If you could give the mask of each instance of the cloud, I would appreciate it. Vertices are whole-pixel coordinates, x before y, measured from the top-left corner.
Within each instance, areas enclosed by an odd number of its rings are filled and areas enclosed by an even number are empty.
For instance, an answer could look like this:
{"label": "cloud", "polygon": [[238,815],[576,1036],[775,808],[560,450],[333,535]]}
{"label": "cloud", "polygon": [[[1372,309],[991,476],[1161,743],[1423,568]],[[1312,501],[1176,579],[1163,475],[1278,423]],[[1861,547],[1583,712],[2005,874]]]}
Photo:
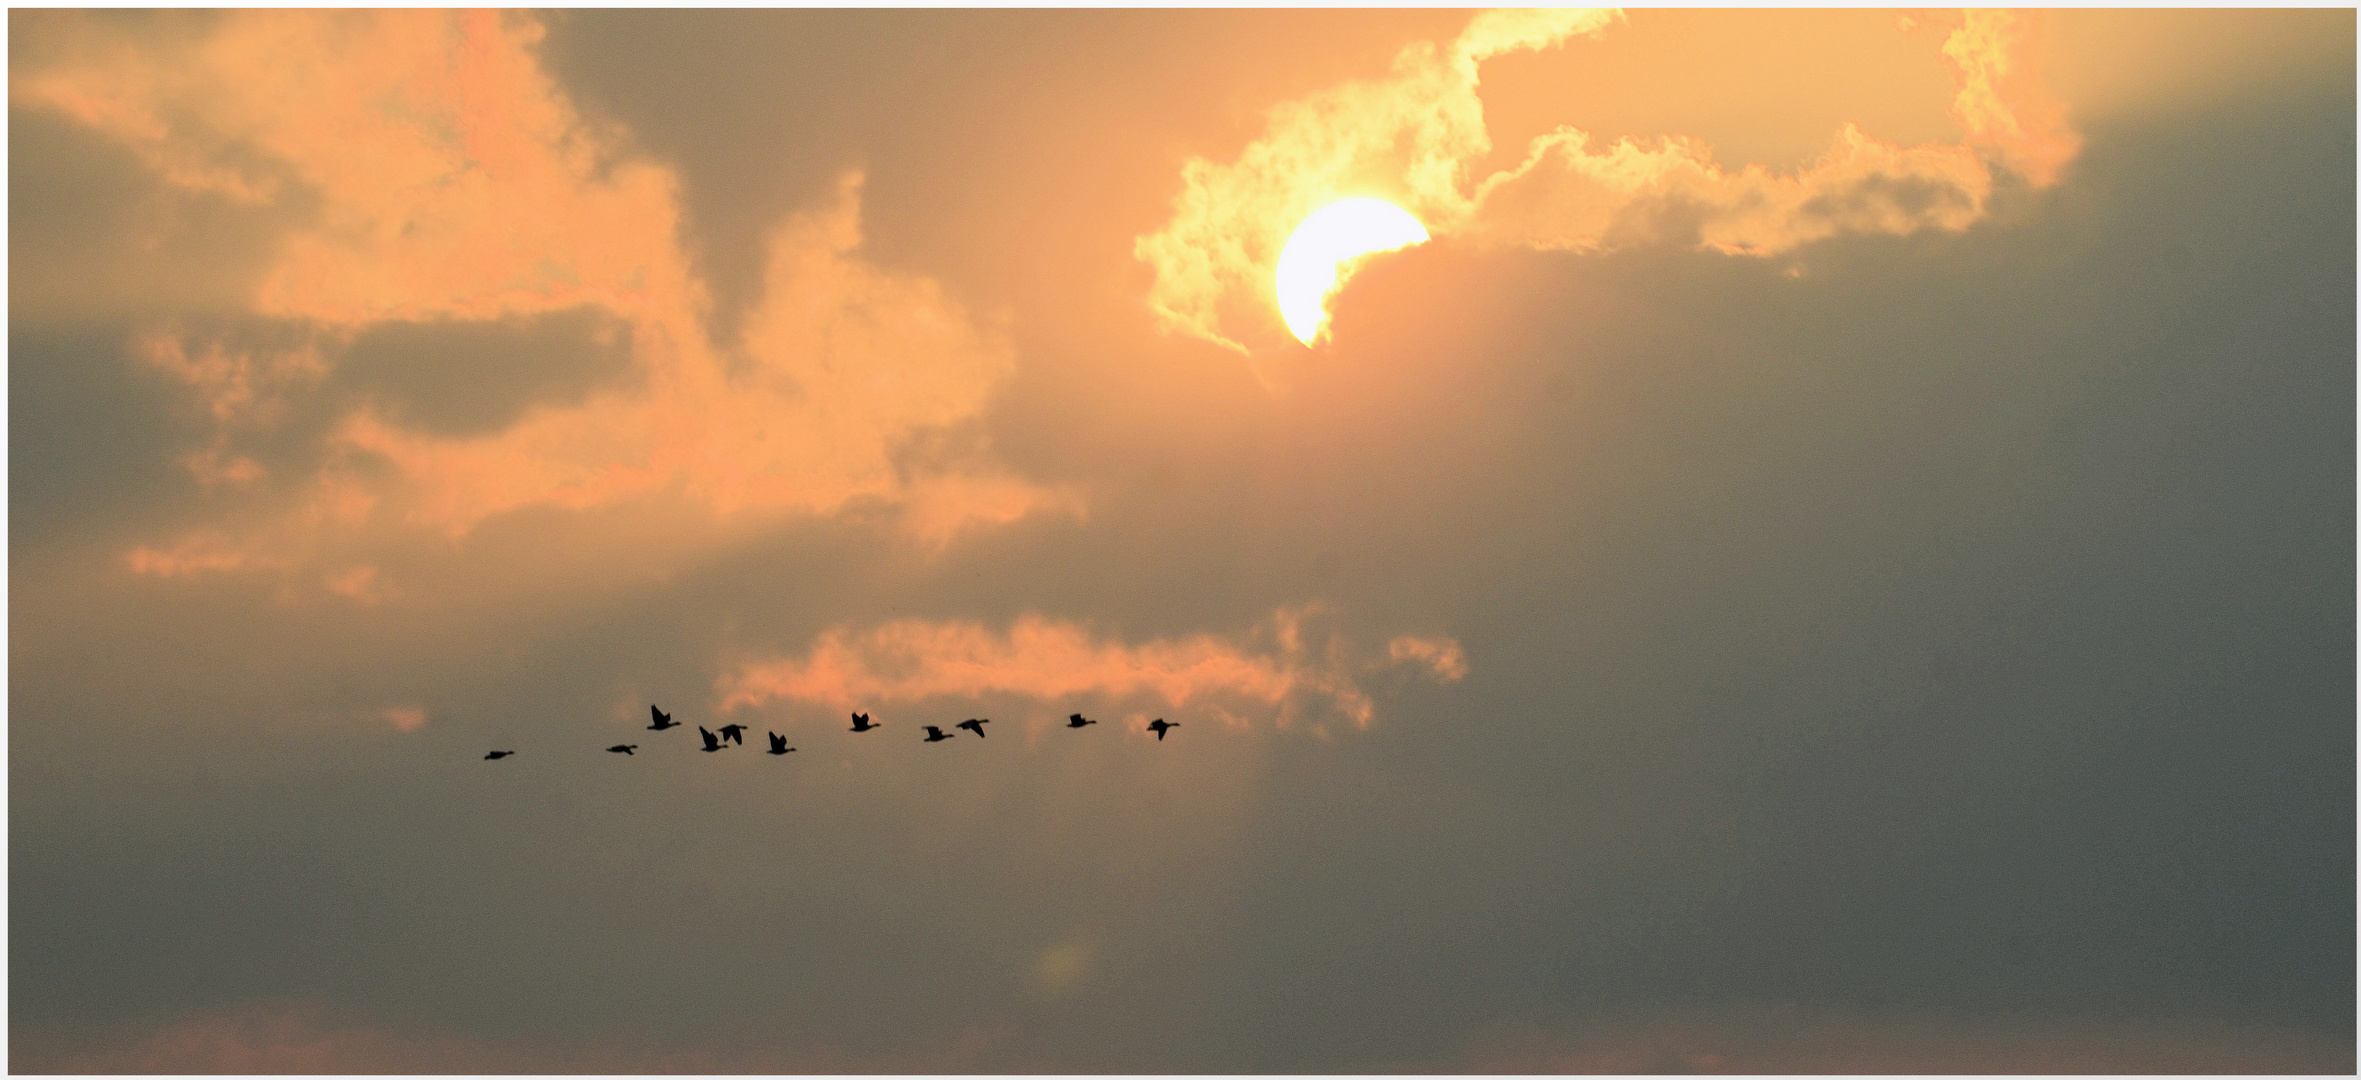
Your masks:
{"label": "cloud", "polygon": [[277,562],[241,550],[220,536],[199,534],[184,538],[181,542],[168,548],[137,546],[125,555],[125,564],[132,573],[165,578],[182,577],[200,573],[277,566]]}
{"label": "cloud", "polygon": [[1246,724],[1250,715],[1267,715],[1282,724],[1307,716],[1337,715],[1365,728],[1375,712],[1357,677],[1407,664],[1423,665],[1442,681],[1456,681],[1467,669],[1458,643],[1444,638],[1395,638],[1384,657],[1361,662],[1345,638],[1331,629],[1322,607],[1281,608],[1239,641],[1207,633],[1130,645],[1097,637],[1084,625],[1027,613],[999,633],[975,621],[898,620],[860,632],[841,627],[822,632],[802,658],[770,658],[741,663],[719,681],[722,712],[783,702],[842,710],[946,698],[1015,697],[1042,703],[1157,703],[1174,710],[1198,706],[1233,724]]}
{"label": "cloud", "polygon": [[[139,354],[184,385],[216,429],[206,448],[184,460],[207,491],[245,493],[191,532],[219,550],[205,559],[134,556],[147,573],[315,564],[388,537],[462,539],[488,520],[527,509],[691,508],[686,547],[725,523],[853,513],[882,518],[928,546],[1040,512],[1081,513],[1076,494],[1027,482],[996,463],[981,416],[1016,361],[1005,336],[929,278],[883,270],[861,257],[861,174],[846,173],[829,202],[787,220],[769,236],[766,290],[736,340],[711,339],[706,296],[679,244],[678,181],[668,169],[623,154],[623,137],[582,119],[537,66],[538,21],[484,12],[232,12],[186,33],[131,42],[74,39],[11,84],[15,103],[64,115],[125,145],[166,183],[243,202],[286,206],[289,221],[245,314],[285,329],[270,349],[237,344],[222,329],[153,325],[140,337]],[[629,373],[561,401],[530,401],[486,430],[439,431],[373,397],[331,398],[323,388],[356,340],[371,341],[370,366],[382,383],[386,342],[428,338],[370,332],[413,325],[486,326],[562,312],[602,320],[602,335],[628,344]],[[257,451],[304,407],[340,412],[312,444],[316,456],[291,475]]]}
{"label": "cloud", "polygon": [[2083,139],[2068,126],[2062,106],[2032,72],[2026,58],[2040,35],[2039,13],[1998,10],[1969,10],[1958,13],[1929,16],[1953,27],[1941,50],[1959,74],[1959,88],[1951,110],[1969,132],[1968,144],[1993,149],[2007,167],[2038,188],[2054,184],[2065,165],[2078,154]]}
{"label": "cloud", "polygon": [[1998,164],[2036,187],[2054,184],[2081,144],[2024,60],[2037,28],[2033,15],[1973,11],[1960,18],[1941,48],[1957,77],[1953,114],[1967,130],[1965,142],[1904,147],[1880,140],[1848,123],[1822,159],[1792,174],[1775,174],[1756,165],[1726,171],[1703,142],[1678,136],[1600,144],[1587,132],[1566,126],[1533,138],[1516,166],[1477,178],[1468,174],[1492,148],[1478,91],[1481,60],[1605,34],[1616,16],[1595,11],[1483,12],[1446,48],[1416,42],[1398,54],[1389,77],[1332,87],[1268,110],[1265,133],[1225,165],[1193,157],[1184,166],[1172,216],[1161,230],[1136,239],[1135,254],[1156,272],[1147,300],[1161,328],[1247,351],[1235,327],[1271,322],[1270,277],[1289,233],[1308,213],[1345,196],[1372,195],[1403,204],[1436,235],[1487,244],[1583,251],[1668,243],[1763,257],[1842,233],[1906,234],[1925,229],[1962,231],[1985,215]]}
{"label": "cloud", "polygon": [[848,174],[830,207],[794,218],[773,237],[766,300],[747,320],[742,347],[750,368],[732,373],[684,333],[688,325],[642,325],[635,351],[649,366],[647,389],[600,394],[576,408],[536,410],[503,431],[475,438],[447,438],[405,429],[367,409],[350,416],[332,438],[336,447],[383,460],[400,476],[398,513],[404,522],[461,536],[488,517],[533,505],[585,509],[675,490],[719,516],[772,510],[830,515],[862,500],[912,505],[911,530],[940,544],[971,523],[999,524],[1042,509],[1079,510],[1072,494],[1041,489],[984,465],[970,447],[913,468],[897,457],[913,443],[975,422],[993,386],[1014,370],[1014,358],[1004,341],[977,326],[933,281],[879,271],[858,259],[860,175]]}
{"label": "cloud", "polygon": [[317,383],[328,368],[315,344],[280,350],[245,348],[219,341],[207,342],[192,355],[191,344],[178,334],[160,330],[144,334],[137,351],[153,367],[175,378],[198,396],[212,419],[223,426],[266,424],[276,418],[287,396],[298,388]]}
{"label": "cloud", "polygon": [[1401,636],[1389,641],[1388,654],[1394,662],[1418,661],[1427,665],[1436,679],[1442,682],[1455,682],[1465,677],[1468,667],[1463,650],[1457,642],[1446,638],[1428,638]]}

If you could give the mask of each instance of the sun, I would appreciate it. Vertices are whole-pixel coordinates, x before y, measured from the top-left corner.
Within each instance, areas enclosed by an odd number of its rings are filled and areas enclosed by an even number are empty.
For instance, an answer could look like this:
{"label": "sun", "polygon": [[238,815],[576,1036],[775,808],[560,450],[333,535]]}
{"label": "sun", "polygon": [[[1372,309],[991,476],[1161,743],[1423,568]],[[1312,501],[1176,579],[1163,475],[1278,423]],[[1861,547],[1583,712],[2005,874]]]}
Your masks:
{"label": "sun", "polygon": [[1299,225],[1280,254],[1275,273],[1276,296],[1282,316],[1293,334],[1308,346],[1324,331],[1327,318],[1324,301],[1342,285],[1353,261],[1368,254],[1393,250],[1429,240],[1428,232],[1412,215],[1388,203],[1374,198],[1354,198],[1334,203],[1310,215]]}

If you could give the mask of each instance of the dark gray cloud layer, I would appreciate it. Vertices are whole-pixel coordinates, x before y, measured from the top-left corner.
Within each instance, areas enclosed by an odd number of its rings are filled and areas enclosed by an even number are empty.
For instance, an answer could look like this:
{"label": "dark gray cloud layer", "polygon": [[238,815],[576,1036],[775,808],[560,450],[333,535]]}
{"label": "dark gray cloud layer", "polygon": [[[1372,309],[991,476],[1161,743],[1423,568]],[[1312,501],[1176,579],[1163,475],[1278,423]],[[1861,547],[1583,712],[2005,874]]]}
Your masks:
{"label": "dark gray cloud layer", "polygon": [[[1135,353],[1106,356],[1020,323],[1021,371],[992,413],[996,441],[1033,476],[1089,485],[1089,519],[1024,522],[915,565],[850,523],[795,526],[669,578],[596,580],[561,601],[487,613],[274,606],[268,585],[217,579],[123,582],[117,559],[190,497],[173,458],[194,441],[117,321],[11,320],[10,986],[14,1068],[184,1018],[289,1002],[504,1051],[461,1067],[595,1066],[542,1048],[620,1039],[640,1067],[1252,1071],[1467,1067],[1506,1024],[1793,1005],[1846,1024],[2023,1016],[2289,1032],[2306,1068],[2351,1068],[2354,1000],[2354,111],[2351,67],[2195,109],[2094,122],[2070,180],[1961,235],[1823,242],[1786,264],[1671,251],[1594,258],[1427,247],[1366,271],[1337,311],[1336,348],[1295,370],[1283,395],[1135,327]],[[939,749],[805,726],[794,758],[691,754],[613,705],[653,699],[708,725],[716,654],[800,648],[825,626],[911,615],[1088,617],[1129,639],[1234,627],[1313,597],[1371,639],[1402,627],[1455,635],[1473,668],[1458,686],[1387,685],[1380,724],[1336,741],[1193,725],[1164,746],[1099,730]],[[760,75],[757,64],[659,64],[729,42],[721,22],[684,18],[640,70],[569,63],[606,24],[578,15],[555,24],[552,67],[595,101],[637,96],[631,126],[683,169],[696,241],[726,283],[738,238],[865,151],[878,233],[923,232],[926,209],[899,209],[887,152],[798,132],[719,163],[665,143]],[[522,326],[400,328],[353,342],[335,384],[468,431],[616,376],[592,315]],[[11,126],[14,214],[98,152],[21,120]],[[937,56],[951,32],[864,58],[817,27],[792,86]],[[11,232],[13,278],[112,227],[94,210]],[[1092,417],[1066,411],[1093,364],[1131,364],[1146,384]],[[538,356],[491,398],[457,391],[485,353]],[[810,177],[730,197],[793,142]],[[374,716],[397,701],[434,717],[408,734]],[[596,749],[629,738],[663,750],[624,760]],[[1191,432],[1195,401],[1234,427]],[[810,113],[862,112],[814,89]]]}

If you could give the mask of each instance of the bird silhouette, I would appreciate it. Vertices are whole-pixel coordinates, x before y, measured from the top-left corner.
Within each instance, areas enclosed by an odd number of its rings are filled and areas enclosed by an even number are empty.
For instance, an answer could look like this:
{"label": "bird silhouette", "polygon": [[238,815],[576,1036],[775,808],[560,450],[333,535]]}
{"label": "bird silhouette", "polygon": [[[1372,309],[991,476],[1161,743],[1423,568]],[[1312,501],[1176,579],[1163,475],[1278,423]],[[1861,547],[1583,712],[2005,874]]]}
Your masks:
{"label": "bird silhouette", "polygon": [[769,753],[775,755],[782,755],[788,753],[795,752],[795,748],[786,746],[786,741],[785,737],[776,733],[767,733],[770,745]]}
{"label": "bird silhouette", "polygon": [[850,730],[857,732],[867,731],[883,725],[872,723],[868,714],[864,713],[853,713],[852,717],[853,725]]}
{"label": "bird silhouette", "polygon": [[510,756],[516,752],[513,751],[496,750],[486,753],[484,760],[496,760]]}
{"label": "bird silhouette", "polygon": [[739,745],[743,745],[743,733],[745,729],[745,725],[732,723],[718,729],[719,734],[733,743]]}
{"label": "bird silhouette", "polygon": [[652,722],[648,730],[665,730],[669,728],[682,726],[672,720],[669,714],[663,712],[655,706],[651,705]]}
{"label": "bird silhouette", "polygon": [[637,744],[620,744],[607,748],[609,753],[618,753],[628,755],[632,755]]}
{"label": "bird silhouette", "polygon": [[953,737],[944,732],[940,727],[932,725],[925,725],[925,730],[929,733],[924,741],[932,743],[947,740]]}
{"label": "bird silhouette", "polygon": [[980,737],[985,737],[982,725],[991,721],[987,719],[975,719],[971,718],[955,726],[972,731]]}
{"label": "bird silhouette", "polygon": [[1081,714],[1071,714],[1067,724],[1069,728],[1077,729],[1084,726],[1097,723],[1094,721],[1085,719]]}
{"label": "bird silhouette", "polygon": [[707,752],[713,752],[723,748],[720,741],[714,733],[699,726],[699,730],[703,740],[702,751]]}
{"label": "bird silhouette", "polygon": [[1155,731],[1158,739],[1162,741],[1166,733],[1171,729],[1181,725],[1174,723],[1169,723],[1160,717],[1147,726],[1149,730]]}

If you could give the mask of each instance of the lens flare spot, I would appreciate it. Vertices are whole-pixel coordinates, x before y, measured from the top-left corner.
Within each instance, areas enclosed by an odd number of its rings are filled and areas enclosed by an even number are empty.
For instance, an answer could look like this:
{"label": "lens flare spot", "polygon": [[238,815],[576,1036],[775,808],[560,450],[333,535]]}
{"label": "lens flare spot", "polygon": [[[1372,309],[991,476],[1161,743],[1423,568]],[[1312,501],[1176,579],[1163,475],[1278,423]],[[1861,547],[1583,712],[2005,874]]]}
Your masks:
{"label": "lens flare spot", "polygon": [[1034,973],[1041,988],[1052,994],[1062,993],[1085,977],[1091,968],[1095,952],[1094,944],[1089,938],[1083,937],[1056,945],[1044,951],[1034,965]]}

